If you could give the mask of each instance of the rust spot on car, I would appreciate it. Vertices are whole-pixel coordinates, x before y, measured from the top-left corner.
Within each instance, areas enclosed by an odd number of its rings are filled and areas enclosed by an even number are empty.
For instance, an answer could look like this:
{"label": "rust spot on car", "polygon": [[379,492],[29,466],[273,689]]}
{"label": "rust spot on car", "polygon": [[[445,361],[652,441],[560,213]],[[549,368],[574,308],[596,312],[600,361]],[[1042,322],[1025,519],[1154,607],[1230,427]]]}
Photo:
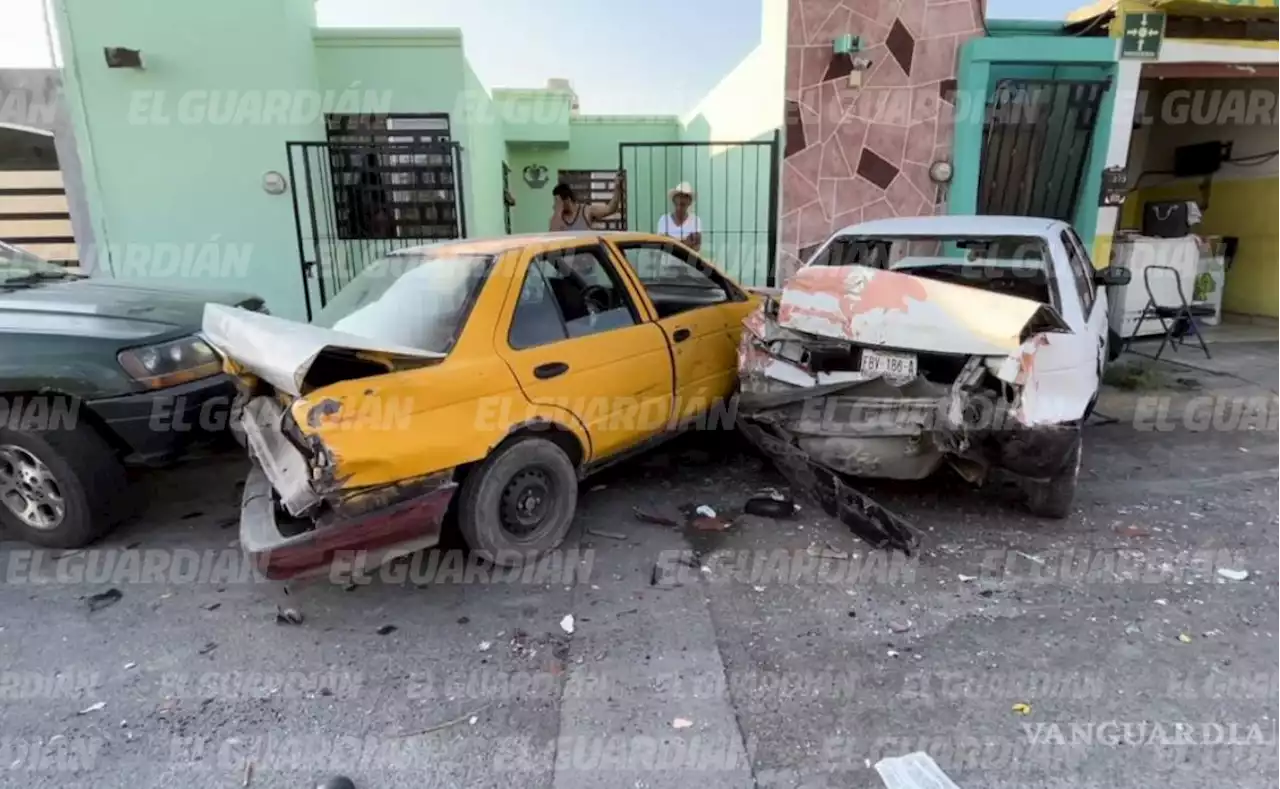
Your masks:
{"label": "rust spot on car", "polygon": [[308,410],[306,420],[309,427],[314,428],[319,428],[327,419],[340,413],[342,409],[342,403],[338,400],[330,398],[322,400]]}

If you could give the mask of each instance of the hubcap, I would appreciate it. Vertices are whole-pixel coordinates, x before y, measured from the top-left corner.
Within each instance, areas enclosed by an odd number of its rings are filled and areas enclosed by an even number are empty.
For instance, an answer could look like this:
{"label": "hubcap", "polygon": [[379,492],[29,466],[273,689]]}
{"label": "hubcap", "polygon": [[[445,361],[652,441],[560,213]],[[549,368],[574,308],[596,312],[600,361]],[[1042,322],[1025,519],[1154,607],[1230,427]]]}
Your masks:
{"label": "hubcap", "polygon": [[65,505],[60,487],[52,472],[44,462],[23,447],[11,444],[0,445],[0,501],[26,525],[39,530],[51,530],[60,525],[65,515]]}
{"label": "hubcap", "polygon": [[549,476],[541,469],[534,468],[521,471],[510,480],[503,492],[500,510],[500,518],[503,530],[517,537],[528,537],[544,524],[552,508],[554,499],[554,486]]}

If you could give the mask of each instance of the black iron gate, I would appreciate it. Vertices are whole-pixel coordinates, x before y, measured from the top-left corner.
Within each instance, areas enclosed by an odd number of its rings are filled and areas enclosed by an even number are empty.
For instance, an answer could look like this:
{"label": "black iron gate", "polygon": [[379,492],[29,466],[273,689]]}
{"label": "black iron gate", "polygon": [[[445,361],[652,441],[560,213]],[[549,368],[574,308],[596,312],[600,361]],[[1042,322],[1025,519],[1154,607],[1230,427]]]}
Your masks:
{"label": "black iron gate", "polygon": [[1079,81],[1011,79],[999,81],[988,104],[984,130],[977,213],[1044,217],[1071,221],[1075,213],[1081,185],[1086,170],[1100,105],[1109,85],[1108,81]]}
{"label": "black iron gate", "polygon": [[776,281],[777,234],[779,195],[779,136],[776,132],[771,139],[727,142],[637,142],[620,144],[619,169],[626,172],[625,228],[637,231],[656,232],[660,218],[671,210],[669,191],[681,184],[688,184],[696,196],[691,210],[702,226],[702,253],[733,278],[744,285],[773,286]]}
{"label": "black iron gate", "polygon": [[314,297],[320,308],[370,263],[397,248],[466,236],[461,147],[453,141],[400,143],[287,142],[295,222],[308,319],[312,318]]}

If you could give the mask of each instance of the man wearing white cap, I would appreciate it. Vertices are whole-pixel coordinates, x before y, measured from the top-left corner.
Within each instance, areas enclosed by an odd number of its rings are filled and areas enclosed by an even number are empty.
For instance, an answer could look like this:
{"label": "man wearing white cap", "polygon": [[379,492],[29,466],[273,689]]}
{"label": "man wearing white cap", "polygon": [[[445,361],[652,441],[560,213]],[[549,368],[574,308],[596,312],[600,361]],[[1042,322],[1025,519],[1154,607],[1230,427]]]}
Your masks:
{"label": "man wearing white cap", "polygon": [[687,246],[695,250],[700,250],[702,230],[700,221],[690,210],[694,197],[693,189],[688,182],[683,182],[668,191],[673,211],[660,217],[656,233],[682,241]]}

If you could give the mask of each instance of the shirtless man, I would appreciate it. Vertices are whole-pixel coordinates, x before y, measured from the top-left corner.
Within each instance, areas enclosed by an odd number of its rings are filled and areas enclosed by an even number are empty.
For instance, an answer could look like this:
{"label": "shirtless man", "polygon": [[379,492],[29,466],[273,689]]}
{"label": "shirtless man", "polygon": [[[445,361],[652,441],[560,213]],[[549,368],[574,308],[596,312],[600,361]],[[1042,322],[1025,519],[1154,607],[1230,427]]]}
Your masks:
{"label": "shirtless man", "polygon": [[583,204],[579,203],[571,187],[564,183],[560,183],[553,189],[554,209],[549,225],[550,231],[592,230],[596,223],[618,212],[621,205],[621,197],[625,189],[625,172],[620,171],[616,177],[614,193],[609,203],[602,205]]}

